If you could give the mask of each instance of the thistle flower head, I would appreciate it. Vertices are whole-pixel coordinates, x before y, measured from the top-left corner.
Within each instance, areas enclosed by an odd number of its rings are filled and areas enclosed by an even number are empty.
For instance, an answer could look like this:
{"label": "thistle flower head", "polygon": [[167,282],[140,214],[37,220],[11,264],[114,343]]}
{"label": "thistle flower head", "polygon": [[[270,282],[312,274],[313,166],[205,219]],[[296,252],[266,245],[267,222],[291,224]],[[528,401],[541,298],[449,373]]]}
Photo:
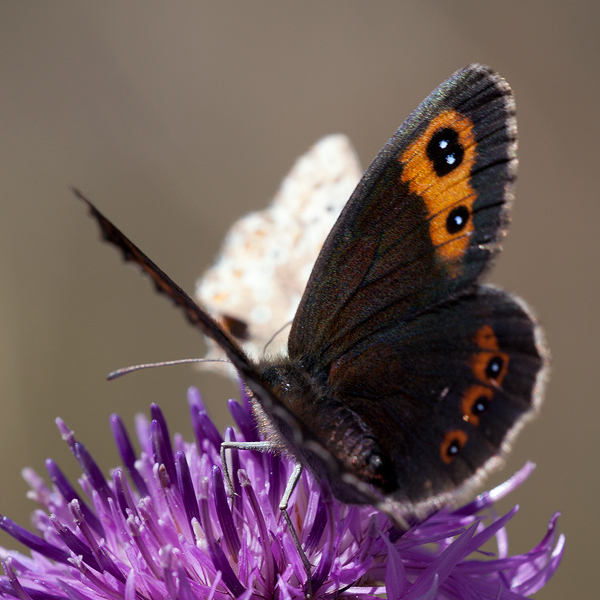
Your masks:
{"label": "thistle flower head", "polygon": [[[258,441],[258,435],[246,398],[242,405],[231,399],[228,405],[238,429],[228,428],[223,438],[208,415],[196,389],[189,390],[189,402],[195,442],[187,443],[177,434],[172,441],[159,406],[151,406],[151,421],[139,416],[135,427],[141,451],[137,456],[120,417],[111,416],[113,434],[123,462],[108,481],[92,457],[61,420],[56,423],[83,471],[79,481],[84,494],[77,492],[52,459],[45,462],[52,488],[30,469],[23,472],[32,489],[30,494],[42,507],[33,513],[34,535],[3,516],[0,527],[31,549],[31,556],[1,548],[0,555],[5,576],[0,578],[0,597],[27,600],[158,600],[162,599],[251,600],[305,598],[307,575],[289,530],[278,508],[285,484],[295,465],[283,457],[251,451],[231,452],[229,469],[234,475],[235,496],[227,497],[219,449],[222,441]],[[508,556],[505,526],[517,509],[499,518],[494,511],[493,503],[523,482],[533,468],[529,463],[509,481],[457,510],[443,509],[402,532],[374,508],[341,505],[305,471],[290,500],[289,513],[312,569],[311,578],[314,598],[375,599],[386,593],[388,599],[523,598],[541,588],[555,571],[563,555],[564,537],[555,538],[556,515],[551,519],[546,536],[527,554]],[[481,551],[481,546],[495,536],[498,548],[494,557]]]}

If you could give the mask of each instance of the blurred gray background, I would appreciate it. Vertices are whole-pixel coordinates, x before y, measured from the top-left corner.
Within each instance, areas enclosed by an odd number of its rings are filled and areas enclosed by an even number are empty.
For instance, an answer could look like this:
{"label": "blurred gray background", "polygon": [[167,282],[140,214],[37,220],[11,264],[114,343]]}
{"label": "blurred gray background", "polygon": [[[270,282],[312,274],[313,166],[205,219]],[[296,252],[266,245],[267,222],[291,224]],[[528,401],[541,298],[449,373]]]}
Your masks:
{"label": "blurred gray background", "polygon": [[51,455],[73,478],[78,472],[52,421],[60,414],[107,472],[119,462],[107,424],[110,413],[118,411],[132,430],[134,414],[160,402],[171,428],[191,438],[185,393],[188,386],[199,385],[220,428],[226,424],[225,401],[238,393],[228,382],[185,366],[142,372],[108,384],[104,378],[108,371],[131,364],[203,355],[203,340],[141,276],[124,266],[114,250],[100,243],[96,226],[67,188],[76,185],[188,291],[213,259],[231,222],[246,212],[265,207],[295,159],[326,133],[349,134],[365,167],[419,101],[457,69],[475,60],[493,66],[510,82],[516,92],[520,137],[520,172],[513,224],[501,257],[489,280],[525,297],[543,321],[553,358],[553,370],[542,415],[522,433],[505,469],[488,483],[498,483],[530,459],[539,465],[530,480],[501,506],[505,510],[518,502],[522,509],[509,525],[510,551],[524,552],[538,543],[554,510],[563,511],[559,529],[567,534],[567,552],[561,569],[539,598],[596,597],[600,531],[598,508],[600,390],[598,386],[598,246],[600,141],[599,28],[600,5],[597,1],[411,2],[320,1],[186,2],[0,2],[0,482],[0,512],[26,525],[33,506],[19,472],[27,464],[44,473],[44,460]]}

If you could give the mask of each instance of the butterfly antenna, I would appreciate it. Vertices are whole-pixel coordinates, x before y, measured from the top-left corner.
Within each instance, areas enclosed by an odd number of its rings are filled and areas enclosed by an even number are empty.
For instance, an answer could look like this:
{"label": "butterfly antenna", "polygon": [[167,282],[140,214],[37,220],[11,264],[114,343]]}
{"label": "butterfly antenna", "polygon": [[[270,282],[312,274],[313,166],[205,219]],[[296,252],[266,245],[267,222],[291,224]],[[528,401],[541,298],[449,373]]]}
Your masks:
{"label": "butterfly antenna", "polygon": [[223,359],[189,358],[187,359],[182,359],[152,363],[140,364],[122,368],[109,373],[107,376],[107,380],[112,381],[122,376],[139,370],[158,367],[192,363],[215,362],[222,362],[231,364],[231,360]]}
{"label": "butterfly antenna", "polygon": [[292,321],[290,320],[274,333],[268,341],[263,348],[263,355],[265,354],[268,347],[281,332],[292,324]]}

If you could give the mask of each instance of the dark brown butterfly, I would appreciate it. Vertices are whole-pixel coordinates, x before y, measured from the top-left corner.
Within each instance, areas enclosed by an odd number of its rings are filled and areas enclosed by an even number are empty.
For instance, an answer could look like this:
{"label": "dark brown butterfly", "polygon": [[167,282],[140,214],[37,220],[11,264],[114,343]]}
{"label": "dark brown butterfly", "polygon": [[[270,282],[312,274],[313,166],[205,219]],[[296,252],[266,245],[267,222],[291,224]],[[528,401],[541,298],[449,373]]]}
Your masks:
{"label": "dark brown butterfly", "polygon": [[251,362],[232,337],[77,191],[101,226],[104,237],[123,251],[126,260],[134,261],[184,311],[188,319],[223,349],[252,393],[260,429],[267,441],[328,482],[336,498],[349,503],[370,503],[400,520],[404,514],[423,514],[471,489],[502,457],[518,431],[540,406],[547,360],[540,328],[521,300],[479,282],[506,231],[516,169],[516,122],[513,95],[507,83],[487,67],[472,65],[455,73],[426,99],[391,138],[367,170],[325,242],[294,319],[288,341],[288,356],[271,362]]}

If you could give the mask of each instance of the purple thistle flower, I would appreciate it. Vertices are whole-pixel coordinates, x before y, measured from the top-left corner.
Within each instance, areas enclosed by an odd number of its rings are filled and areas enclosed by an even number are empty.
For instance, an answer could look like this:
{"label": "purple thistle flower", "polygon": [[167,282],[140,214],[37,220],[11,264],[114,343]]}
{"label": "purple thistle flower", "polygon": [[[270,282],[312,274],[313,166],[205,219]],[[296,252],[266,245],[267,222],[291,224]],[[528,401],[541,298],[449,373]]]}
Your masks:
{"label": "purple thistle flower", "polygon": [[[111,417],[112,431],[125,467],[116,469],[108,481],[92,457],[61,420],[56,423],[84,472],[79,480],[87,498],[79,495],[51,459],[46,465],[53,486],[51,490],[31,468],[23,473],[42,509],[35,510],[32,521],[38,533],[34,535],[5,517],[0,517],[1,528],[31,549],[31,557],[0,547],[0,559],[6,576],[0,578],[0,597],[27,600],[89,600],[230,599],[305,598],[306,572],[278,506],[285,484],[295,465],[285,458],[252,451],[231,452],[230,472],[236,473],[234,501],[228,500],[219,452],[222,438],[207,414],[197,390],[191,388],[188,396],[196,443],[187,443],[177,434],[172,443],[163,414],[155,404],[151,408],[152,422],[140,416],[135,424],[141,451],[137,459],[125,427],[117,415]],[[555,540],[557,514],[552,517],[545,538],[527,554],[508,556],[505,526],[517,509],[499,518],[494,511],[494,502],[522,484],[534,467],[529,463],[510,480],[455,511],[446,507],[402,532],[386,516],[369,507],[347,506],[333,499],[326,486],[320,485],[305,471],[292,497],[288,510],[312,567],[312,587],[315,598],[375,599],[385,593],[388,599],[522,599],[543,587],[559,565],[564,551],[564,535]],[[244,406],[230,400],[230,410],[241,434],[228,428],[224,439],[254,441],[259,438],[245,398]],[[493,536],[497,541],[497,556],[493,558],[479,548]]]}

